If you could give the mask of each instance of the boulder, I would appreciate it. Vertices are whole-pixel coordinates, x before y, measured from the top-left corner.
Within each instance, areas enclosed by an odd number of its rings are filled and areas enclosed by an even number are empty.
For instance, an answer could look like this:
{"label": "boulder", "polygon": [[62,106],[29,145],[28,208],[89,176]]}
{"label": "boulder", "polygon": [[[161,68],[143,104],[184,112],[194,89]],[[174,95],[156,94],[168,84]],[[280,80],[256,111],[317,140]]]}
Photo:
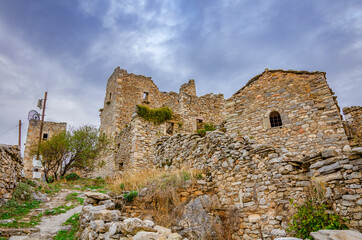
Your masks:
{"label": "boulder", "polygon": [[206,236],[215,232],[212,228],[213,222],[205,210],[203,203],[210,202],[210,198],[208,195],[204,195],[195,199],[191,201],[184,207],[184,211],[183,215],[179,219],[177,225],[184,229],[179,233],[184,237],[191,239],[202,239]]}
{"label": "boulder", "polygon": [[95,192],[85,192],[85,195],[90,198],[92,198],[98,200],[107,200],[112,198],[108,195],[103,193]]}
{"label": "boulder", "polygon": [[128,218],[119,224],[119,230],[125,235],[134,235],[139,232],[141,231],[152,232],[157,232],[151,227],[149,227],[148,223],[146,223],[140,219],[138,218]]}

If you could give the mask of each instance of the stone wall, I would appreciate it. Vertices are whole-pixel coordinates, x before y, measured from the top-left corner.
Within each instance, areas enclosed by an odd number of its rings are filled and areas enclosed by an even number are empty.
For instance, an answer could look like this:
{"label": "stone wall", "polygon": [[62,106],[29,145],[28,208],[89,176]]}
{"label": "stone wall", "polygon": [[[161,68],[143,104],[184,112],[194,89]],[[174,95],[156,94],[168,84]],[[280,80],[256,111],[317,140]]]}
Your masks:
{"label": "stone wall", "polygon": [[[29,178],[33,178],[34,167],[33,160],[32,151],[34,147],[38,145],[40,130],[40,121],[36,121],[32,120],[29,123],[26,140],[24,154],[24,171],[25,177]],[[44,134],[47,134],[47,138],[50,139],[53,135],[62,131],[66,131],[66,123],[48,122],[44,122],[43,127],[43,140],[44,138]]]}
{"label": "stone wall", "polygon": [[116,136],[120,133],[122,129],[127,127],[132,120],[132,116],[135,111],[135,106],[140,104],[149,106],[151,108],[159,108],[165,106],[169,107],[177,117],[177,121],[184,125],[183,130],[187,132],[195,131],[197,127],[196,119],[201,119],[205,122],[217,124],[221,123],[224,118],[224,98],[222,94],[215,95],[210,94],[200,97],[196,96],[195,80],[191,80],[180,87],[180,93],[170,92],[161,92],[151,78],[130,73],[118,67],[109,79],[107,85],[107,89],[103,108],[100,115],[101,121],[100,131],[112,136]]}
{"label": "stone wall", "polygon": [[20,155],[20,150],[18,146],[0,145],[0,167],[1,165],[0,172],[0,204],[1,204],[10,199],[13,192],[15,188],[19,182],[22,176],[23,164],[22,159]]}
{"label": "stone wall", "polygon": [[347,132],[349,136],[349,141],[351,146],[362,146],[362,106],[352,106],[354,107],[349,107],[343,108],[343,113],[345,117],[345,119],[347,123]]}
{"label": "stone wall", "polygon": [[222,205],[232,207],[236,206],[242,210],[240,229],[237,234],[245,239],[255,239],[260,237],[260,228],[265,239],[270,239],[270,237],[285,236],[287,223],[292,211],[289,200],[294,198],[298,203],[305,199],[307,190],[312,179],[317,178],[326,184],[327,194],[333,201],[336,211],[351,220],[351,227],[362,229],[361,210],[362,201],[361,196],[361,151],[357,149],[348,159],[348,152],[340,153],[333,150],[326,150],[311,157],[307,157],[302,160],[298,160],[282,150],[263,144],[257,144],[255,140],[241,138],[236,136],[232,137],[222,132],[217,131],[209,133],[203,138],[195,134],[180,134],[172,136],[165,136],[156,141],[155,165],[159,167],[172,168],[188,167],[202,169],[208,177],[208,181],[212,183]]}
{"label": "stone wall", "polygon": [[[227,114],[225,127],[229,133],[239,134],[242,136],[249,136],[261,143],[283,148],[288,151],[293,155],[300,158],[304,156],[322,151],[326,149],[335,149],[340,152],[346,144],[348,145],[347,137],[343,127],[342,120],[334,94],[329,87],[324,72],[318,72],[292,71],[276,70],[268,70],[250,80],[246,85],[227,100],[226,107]],[[282,121],[282,127],[271,127],[270,118],[270,114],[275,111],[279,113]]]}

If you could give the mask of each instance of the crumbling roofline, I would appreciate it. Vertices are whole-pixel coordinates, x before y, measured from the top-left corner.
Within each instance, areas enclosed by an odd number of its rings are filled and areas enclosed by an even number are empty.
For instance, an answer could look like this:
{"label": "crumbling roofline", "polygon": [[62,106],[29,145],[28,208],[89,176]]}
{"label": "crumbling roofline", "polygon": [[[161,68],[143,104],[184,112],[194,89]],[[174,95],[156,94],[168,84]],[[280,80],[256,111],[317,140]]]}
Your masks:
{"label": "crumbling roofline", "polygon": [[315,72],[306,71],[288,70],[278,69],[274,69],[276,70],[266,70],[262,73],[254,77],[247,82],[242,88],[232,95],[233,96],[237,95],[239,93],[254,82],[258,80],[263,74],[268,73],[281,72],[286,73],[303,74],[308,74],[312,75],[323,74],[325,77],[326,73],[327,72],[313,71]]}

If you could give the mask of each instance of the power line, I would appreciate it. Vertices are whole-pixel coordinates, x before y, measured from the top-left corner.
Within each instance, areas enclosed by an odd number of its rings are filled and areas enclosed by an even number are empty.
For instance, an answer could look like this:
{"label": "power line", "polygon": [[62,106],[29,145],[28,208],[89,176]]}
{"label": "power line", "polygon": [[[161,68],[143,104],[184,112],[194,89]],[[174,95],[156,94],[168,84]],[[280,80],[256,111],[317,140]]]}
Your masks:
{"label": "power line", "polygon": [[9,129],[1,133],[0,132],[0,137],[7,133],[15,128],[16,128],[20,125],[18,124],[16,125],[13,127],[12,127]]}

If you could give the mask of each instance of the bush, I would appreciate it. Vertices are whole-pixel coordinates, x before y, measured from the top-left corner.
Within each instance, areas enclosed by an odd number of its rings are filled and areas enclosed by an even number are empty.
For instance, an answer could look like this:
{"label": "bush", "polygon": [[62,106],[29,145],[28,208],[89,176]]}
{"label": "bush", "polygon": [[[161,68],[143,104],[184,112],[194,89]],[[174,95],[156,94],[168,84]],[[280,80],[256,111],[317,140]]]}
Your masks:
{"label": "bush", "polygon": [[32,190],[31,186],[25,183],[20,182],[16,187],[13,194],[12,199],[16,201],[24,201],[31,200],[32,198],[32,194],[31,196]]}
{"label": "bush", "polygon": [[208,131],[213,131],[215,130],[215,126],[214,128],[213,124],[204,124],[203,128],[197,130],[197,133],[202,137],[204,137]]}
{"label": "bush", "polygon": [[139,116],[148,121],[152,122],[156,124],[160,124],[166,121],[167,120],[171,120],[173,116],[172,111],[171,109],[167,107],[163,107],[158,109],[151,109],[147,106],[139,105],[137,105],[137,111],[136,111]]}
{"label": "bush", "polygon": [[71,173],[65,176],[65,177],[67,181],[74,181],[79,179],[81,177],[77,174],[75,173]]}
{"label": "bush", "polygon": [[134,199],[138,196],[138,192],[136,191],[130,191],[129,193],[125,193],[124,195],[124,199],[128,202],[133,202]]}

